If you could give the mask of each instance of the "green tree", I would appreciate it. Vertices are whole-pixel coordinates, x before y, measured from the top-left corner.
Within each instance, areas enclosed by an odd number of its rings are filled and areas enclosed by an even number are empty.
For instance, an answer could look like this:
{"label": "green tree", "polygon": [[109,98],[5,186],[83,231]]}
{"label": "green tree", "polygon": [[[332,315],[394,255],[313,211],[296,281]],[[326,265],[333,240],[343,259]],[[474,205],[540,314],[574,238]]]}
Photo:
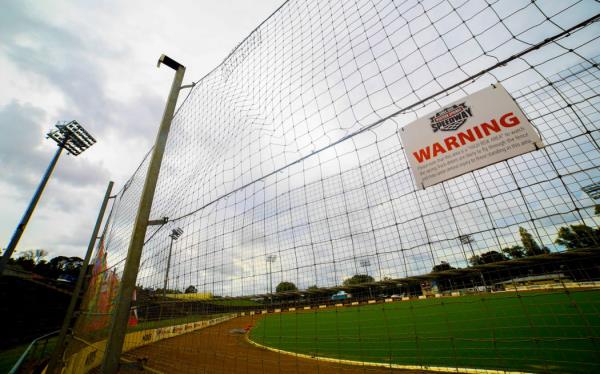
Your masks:
{"label": "green tree", "polygon": [[317,285],[315,284],[310,286],[306,289],[309,290],[317,290],[319,289]]}
{"label": "green tree", "polygon": [[531,234],[523,227],[519,227],[519,232],[525,253],[528,256],[532,256],[544,254],[551,252],[545,247],[540,247]]}
{"label": "green tree", "polygon": [[502,252],[512,259],[524,258],[525,256],[525,252],[523,247],[518,245],[512,245],[514,246],[502,248]]}
{"label": "green tree", "polygon": [[557,237],[555,241],[556,244],[563,245],[569,250],[581,249],[582,248],[600,247],[600,228],[595,229],[584,224],[577,225],[572,225],[568,227],[562,227],[558,230]]}
{"label": "green tree", "polygon": [[508,259],[505,255],[496,251],[489,251],[479,255],[475,255],[470,258],[469,261],[473,266],[505,261]]}
{"label": "green tree", "polygon": [[48,262],[48,261],[42,259],[36,263],[34,268],[33,271],[38,274],[44,276],[51,276],[52,271]]}
{"label": "green tree", "polygon": [[32,252],[34,252],[34,256],[35,262],[36,264],[43,260],[43,258],[47,256],[49,252],[43,249],[37,249]]}
{"label": "green tree", "polygon": [[77,277],[79,272],[80,267],[83,265],[83,261],[81,258],[73,256],[74,257],[58,256],[51,259],[48,263],[53,273],[57,276],[64,273]]}
{"label": "green tree", "polygon": [[295,284],[291,282],[290,282],[285,281],[281,282],[277,285],[276,290],[277,293],[289,291],[297,291],[298,289]]}
{"label": "green tree", "polygon": [[468,262],[473,266],[484,264],[483,263],[481,259],[481,256],[477,255],[473,255],[473,256],[469,258]]}
{"label": "green tree", "polygon": [[366,283],[370,283],[374,282],[374,278],[372,276],[365,274],[357,274],[345,280],[344,279],[343,285],[345,286],[361,284]]}
{"label": "green tree", "polygon": [[25,260],[31,260],[35,262],[34,260],[35,258],[35,251],[33,250],[26,250],[20,254],[19,258],[21,258]]}
{"label": "green tree", "polygon": [[433,272],[438,272],[450,270],[455,269],[449,263],[445,261],[441,261],[441,263],[433,266],[432,271]]}
{"label": "green tree", "polygon": [[27,271],[31,271],[35,268],[35,264],[33,259],[28,257],[29,256],[21,256],[16,259],[15,264],[20,266],[23,270]]}
{"label": "green tree", "polygon": [[197,293],[197,290],[195,286],[191,285],[189,286],[185,289],[185,292],[186,294]]}

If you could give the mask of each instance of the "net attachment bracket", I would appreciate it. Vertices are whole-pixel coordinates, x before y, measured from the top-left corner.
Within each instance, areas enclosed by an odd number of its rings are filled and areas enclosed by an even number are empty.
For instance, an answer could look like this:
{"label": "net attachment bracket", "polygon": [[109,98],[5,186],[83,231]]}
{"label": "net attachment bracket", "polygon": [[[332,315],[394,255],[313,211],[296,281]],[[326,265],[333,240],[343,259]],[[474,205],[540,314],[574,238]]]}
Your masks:
{"label": "net attachment bracket", "polygon": [[181,90],[189,88],[191,88],[195,87],[196,83],[197,82],[193,82],[190,84],[181,86],[180,89]]}
{"label": "net attachment bracket", "polygon": [[151,220],[148,221],[148,226],[161,225],[166,224],[169,220],[169,218],[167,217],[162,217],[161,219]]}

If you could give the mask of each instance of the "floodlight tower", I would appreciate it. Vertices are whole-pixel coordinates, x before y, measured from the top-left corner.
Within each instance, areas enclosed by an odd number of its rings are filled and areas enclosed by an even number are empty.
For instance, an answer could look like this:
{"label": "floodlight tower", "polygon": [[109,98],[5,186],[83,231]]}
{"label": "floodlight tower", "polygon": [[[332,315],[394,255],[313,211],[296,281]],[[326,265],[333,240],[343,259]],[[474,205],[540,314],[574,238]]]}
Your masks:
{"label": "floodlight tower", "polygon": [[271,264],[276,261],[277,257],[276,255],[267,255],[266,258],[267,263],[269,264],[269,292],[272,296],[272,271]]}
{"label": "floodlight tower", "polygon": [[168,281],[171,259],[173,242],[179,238],[183,233],[183,231],[181,228],[177,228],[172,230],[171,234],[168,235],[171,239],[170,243],[169,250],[167,265],[164,282],[163,291],[163,297],[166,297],[166,292],[168,285]]}
{"label": "floodlight tower", "polygon": [[370,265],[370,260],[368,259],[361,259],[359,262],[361,266],[362,268],[363,266],[366,275],[368,275],[368,268]]}
{"label": "floodlight tower", "polygon": [[[368,268],[370,265],[370,260],[368,259],[362,259],[359,261],[360,265],[364,268],[365,275],[369,275],[368,272]],[[369,287],[369,294],[372,299],[372,293],[370,285]]]}
{"label": "floodlight tower", "polygon": [[53,140],[58,144],[58,148],[47,169],[26,211],[14,232],[12,237],[0,261],[0,276],[2,275],[9,259],[12,255],[40,198],[43,191],[58,161],[63,149],[66,149],[69,154],[76,156],[82,153],[97,142],[77,121],[73,120],[69,122],[65,121],[56,123],[56,128],[48,133],[46,137]]}

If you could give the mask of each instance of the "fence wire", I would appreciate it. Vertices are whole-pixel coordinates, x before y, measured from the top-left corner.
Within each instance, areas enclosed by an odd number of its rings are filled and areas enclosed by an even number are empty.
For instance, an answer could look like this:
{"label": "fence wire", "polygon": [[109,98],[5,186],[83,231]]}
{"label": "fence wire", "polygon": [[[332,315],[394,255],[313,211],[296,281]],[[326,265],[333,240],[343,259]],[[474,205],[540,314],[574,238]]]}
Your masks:
{"label": "fence wire", "polygon": [[[592,1],[389,1],[287,1],[241,43],[217,68],[197,82],[174,116],[150,218],[169,217],[167,224],[150,227],[143,251],[130,327],[129,343],[145,338],[145,346],[124,353],[125,360],[162,372],[355,372],[442,367],[452,372],[466,368],[532,372],[592,372],[600,369],[600,308],[599,297],[600,197],[600,54],[599,3]],[[500,81],[541,135],[545,148],[500,162],[421,190],[415,186],[398,132],[401,127],[454,101]],[[85,371],[97,365],[107,333],[148,163],[148,156],[115,198],[66,358],[87,347]],[[381,364],[354,366],[332,361],[310,360],[315,357]]]}

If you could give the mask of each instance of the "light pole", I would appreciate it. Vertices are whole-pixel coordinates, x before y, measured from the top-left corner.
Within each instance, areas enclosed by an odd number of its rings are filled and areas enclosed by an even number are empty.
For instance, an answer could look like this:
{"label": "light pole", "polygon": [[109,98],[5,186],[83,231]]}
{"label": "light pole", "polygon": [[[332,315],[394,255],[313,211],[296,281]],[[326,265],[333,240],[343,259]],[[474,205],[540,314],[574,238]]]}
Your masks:
{"label": "light pole", "polygon": [[370,262],[369,259],[361,259],[359,262],[362,267],[364,268],[366,276],[367,274],[368,276],[368,269],[366,269],[370,266]]}
{"label": "light pole", "polygon": [[468,245],[471,252],[472,256],[476,256],[475,255],[472,244],[474,241],[473,236],[469,234],[465,234],[463,235],[459,235],[459,237],[458,238],[461,243],[464,244]]}
{"label": "light pole", "polygon": [[269,265],[269,287],[268,287],[271,300],[272,300],[272,269],[271,264],[276,261],[277,257],[276,255],[267,255],[266,258],[266,260]]}
{"label": "light pole", "polygon": [[[362,267],[363,267],[365,271],[365,275],[368,275],[368,268],[370,265],[370,260],[368,259],[361,259],[359,262]],[[373,296],[372,295],[371,286],[369,286],[369,295],[372,299]]]}
{"label": "light pole", "polygon": [[166,298],[166,292],[168,285],[169,272],[170,268],[171,259],[173,243],[176,240],[183,234],[183,230],[181,228],[177,228],[172,230],[171,234],[168,235],[171,239],[169,249],[167,265],[164,282],[163,291],[163,297]]}
{"label": "light pole", "polygon": [[14,232],[12,237],[0,261],[0,276],[2,275],[9,259],[12,255],[40,198],[47,183],[58,161],[63,149],[66,149],[69,154],[76,156],[80,154],[93,145],[96,141],[77,121],[73,120],[69,122],[57,122],[56,129],[51,131],[47,134],[47,138],[50,138],[58,144],[58,148],[47,169],[39,185],[32,198],[26,211]]}
{"label": "light pole", "polygon": [[[472,244],[475,240],[473,238],[470,234],[465,234],[467,235],[459,235],[459,240],[460,240],[462,244],[466,244],[468,245],[470,249],[472,254],[472,258],[476,257],[475,256],[475,255]],[[483,286],[486,287],[486,282],[482,271],[479,271],[479,273]]]}

